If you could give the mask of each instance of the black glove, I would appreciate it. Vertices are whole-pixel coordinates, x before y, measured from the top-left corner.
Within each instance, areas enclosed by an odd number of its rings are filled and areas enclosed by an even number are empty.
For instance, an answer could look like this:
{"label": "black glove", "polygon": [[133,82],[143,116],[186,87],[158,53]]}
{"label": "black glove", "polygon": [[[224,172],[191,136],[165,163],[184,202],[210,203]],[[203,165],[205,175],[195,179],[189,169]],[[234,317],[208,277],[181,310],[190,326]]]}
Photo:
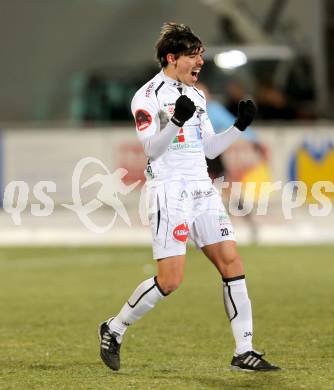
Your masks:
{"label": "black glove", "polygon": [[240,130],[241,131],[243,131],[250,125],[254,118],[256,114],[257,110],[256,106],[252,100],[248,100],[246,101],[242,100],[239,102],[238,109],[238,116],[234,124],[234,126]]}
{"label": "black glove", "polygon": [[193,115],[196,109],[196,107],[192,100],[185,95],[182,95],[176,100],[175,105],[174,114],[171,120],[174,124],[180,127],[182,127],[186,121],[190,119]]}

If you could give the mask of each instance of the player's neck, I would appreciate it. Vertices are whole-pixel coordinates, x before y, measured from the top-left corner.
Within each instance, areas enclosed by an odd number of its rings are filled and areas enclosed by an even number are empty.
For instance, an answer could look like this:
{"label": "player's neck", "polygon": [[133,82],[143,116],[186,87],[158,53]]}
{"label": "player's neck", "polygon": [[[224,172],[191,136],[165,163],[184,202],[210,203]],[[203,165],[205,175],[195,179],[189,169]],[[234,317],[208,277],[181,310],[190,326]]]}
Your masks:
{"label": "player's neck", "polygon": [[172,67],[168,66],[164,68],[163,67],[163,71],[164,75],[172,80],[174,80],[180,82],[180,80],[179,80],[175,71]]}

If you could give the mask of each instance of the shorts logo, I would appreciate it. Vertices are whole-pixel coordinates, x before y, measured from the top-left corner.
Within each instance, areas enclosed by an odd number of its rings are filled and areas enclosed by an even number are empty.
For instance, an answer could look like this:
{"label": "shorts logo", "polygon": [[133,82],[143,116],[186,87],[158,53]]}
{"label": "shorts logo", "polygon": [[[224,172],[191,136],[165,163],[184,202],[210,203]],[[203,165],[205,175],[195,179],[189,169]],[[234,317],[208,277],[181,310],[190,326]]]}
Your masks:
{"label": "shorts logo", "polygon": [[194,200],[199,199],[205,197],[210,197],[214,195],[214,190],[215,189],[211,188],[207,190],[194,190],[191,194]]}
{"label": "shorts logo", "polygon": [[187,239],[189,232],[189,228],[187,223],[183,223],[175,227],[173,231],[173,237],[178,241],[185,243],[187,240]]}
{"label": "shorts logo", "polygon": [[142,131],[149,127],[152,122],[152,116],[146,110],[140,109],[135,112],[135,118],[136,126],[139,131]]}
{"label": "shorts logo", "polygon": [[179,199],[177,200],[182,201],[183,201],[188,198],[188,195],[186,191],[184,190],[183,190],[180,195]]}

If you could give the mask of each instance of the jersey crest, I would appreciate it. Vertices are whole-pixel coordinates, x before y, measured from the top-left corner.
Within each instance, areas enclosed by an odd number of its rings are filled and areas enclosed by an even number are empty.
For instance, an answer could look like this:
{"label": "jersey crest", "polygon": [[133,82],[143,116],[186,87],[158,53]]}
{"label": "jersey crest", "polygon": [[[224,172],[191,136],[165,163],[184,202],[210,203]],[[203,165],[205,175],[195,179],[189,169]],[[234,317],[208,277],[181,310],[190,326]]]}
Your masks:
{"label": "jersey crest", "polygon": [[135,114],[135,118],[136,126],[139,131],[142,131],[149,127],[152,122],[152,117],[149,112],[143,109],[138,109]]}

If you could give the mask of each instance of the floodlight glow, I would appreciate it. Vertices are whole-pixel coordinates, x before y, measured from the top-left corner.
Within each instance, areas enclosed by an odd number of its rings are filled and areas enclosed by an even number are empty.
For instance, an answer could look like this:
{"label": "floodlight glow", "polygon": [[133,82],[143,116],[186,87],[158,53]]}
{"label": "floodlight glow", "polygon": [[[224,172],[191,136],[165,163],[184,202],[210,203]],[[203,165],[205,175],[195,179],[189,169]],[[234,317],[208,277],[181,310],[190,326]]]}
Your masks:
{"label": "floodlight glow", "polygon": [[223,52],[218,54],[214,57],[214,61],[216,65],[224,69],[233,69],[241,66],[247,63],[247,57],[245,53],[239,50],[231,50],[229,51]]}

